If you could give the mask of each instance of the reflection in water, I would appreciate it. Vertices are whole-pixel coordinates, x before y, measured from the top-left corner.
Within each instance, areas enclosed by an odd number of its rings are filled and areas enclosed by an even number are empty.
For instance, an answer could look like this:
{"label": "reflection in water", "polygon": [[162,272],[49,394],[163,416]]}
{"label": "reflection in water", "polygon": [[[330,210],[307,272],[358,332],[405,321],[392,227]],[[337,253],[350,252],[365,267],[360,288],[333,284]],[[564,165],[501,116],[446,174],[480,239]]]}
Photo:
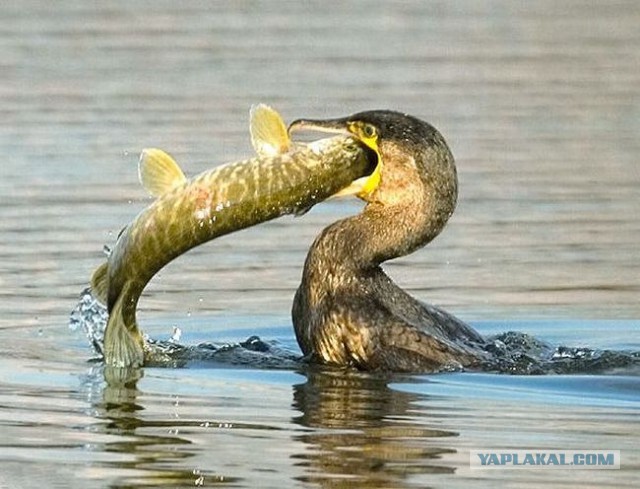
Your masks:
{"label": "reflection in water", "polygon": [[[117,436],[118,441],[105,443],[101,451],[125,455],[121,460],[104,463],[107,467],[118,470],[123,476],[120,483],[113,484],[111,487],[151,486],[158,487],[200,486],[205,484],[205,474],[197,470],[189,469],[184,460],[194,456],[195,450],[181,448],[191,445],[192,441],[184,437],[177,436],[180,428],[191,426],[202,426],[201,422],[176,419],[148,420],[142,414],[146,407],[137,399],[143,393],[137,388],[137,383],[142,377],[142,369],[123,369],[104,367],[103,373],[96,369],[89,374],[96,380],[104,377],[107,381],[102,390],[102,396],[94,405],[96,417],[108,420],[107,424],[101,424],[98,431],[104,434]],[[206,473],[206,484],[218,482],[231,482],[241,480],[238,478]],[[158,435],[158,428],[166,428],[166,435]],[[155,428],[152,435],[144,432],[149,428]]]}
{"label": "reflection in water", "polygon": [[[391,380],[411,382],[411,377],[395,377],[329,369],[310,369],[303,372],[308,381],[294,386],[292,407],[300,414],[292,418],[293,425],[304,427],[300,430],[291,430],[291,436],[286,443],[296,448],[287,464],[278,467],[285,478],[292,477],[301,482],[318,484],[322,487],[412,487],[417,483],[413,478],[420,475],[422,483],[425,474],[451,474],[455,470],[439,463],[441,455],[454,452],[451,448],[436,439],[458,436],[456,432],[442,430],[428,425],[428,414],[423,406],[426,398],[424,394],[391,390],[388,385]],[[115,437],[96,448],[102,452],[120,455],[95,466],[109,469],[118,476],[112,487],[148,486],[159,487],[195,486],[216,483],[234,484],[244,480],[240,477],[230,477],[211,470],[194,471],[201,448],[196,433],[203,431],[202,419],[183,419],[167,416],[165,409],[158,420],[149,411],[158,401],[137,387],[143,370],[96,368],[91,372],[88,384],[95,394],[93,416],[100,420],[94,432]],[[274,427],[233,422],[234,427],[246,434]],[[213,445],[209,447],[209,460],[219,460],[220,454]],[[214,398],[208,398],[208,403],[215,403]]]}
{"label": "reflection in water", "polygon": [[425,395],[396,391],[388,387],[389,378],[382,376],[349,371],[327,369],[306,371],[307,382],[294,386],[294,406],[303,414],[293,419],[293,423],[312,429],[296,437],[309,448],[296,456],[300,461],[295,465],[305,467],[306,474],[300,480],[318,483],[323,487],[339,488],[346,487],[408,487],[412,485],[411,477],[415,474],[450,473],[452,469],[437,463],[441,455],[453,451],[432,439],[457,436],[455,432],[440,430],[425,425],[426,413],[422,410],[414,416],[417,401],[424,401]]}

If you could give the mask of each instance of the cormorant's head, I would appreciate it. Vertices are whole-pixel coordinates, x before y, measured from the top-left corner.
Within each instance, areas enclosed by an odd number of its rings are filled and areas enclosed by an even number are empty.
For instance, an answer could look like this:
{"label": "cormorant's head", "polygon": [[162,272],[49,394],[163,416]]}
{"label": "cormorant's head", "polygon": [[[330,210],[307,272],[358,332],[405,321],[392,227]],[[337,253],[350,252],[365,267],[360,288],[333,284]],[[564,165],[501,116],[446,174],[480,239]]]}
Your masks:
{"label": "cormorant's head", "polygon": [[290,124],[289,132],[304,130],[351,134],[378,154],[377,168],[364,184],[362,190],[358,195],[365,200],[385,203],[408,202],[427,192],[433,192],[447,198],[455,206],[457,195],[457,177],[453,157],[443,137],[433,126],[411,115],[387,110],[374,110],[357,113],[343,118],[323,120],[299,119]]}

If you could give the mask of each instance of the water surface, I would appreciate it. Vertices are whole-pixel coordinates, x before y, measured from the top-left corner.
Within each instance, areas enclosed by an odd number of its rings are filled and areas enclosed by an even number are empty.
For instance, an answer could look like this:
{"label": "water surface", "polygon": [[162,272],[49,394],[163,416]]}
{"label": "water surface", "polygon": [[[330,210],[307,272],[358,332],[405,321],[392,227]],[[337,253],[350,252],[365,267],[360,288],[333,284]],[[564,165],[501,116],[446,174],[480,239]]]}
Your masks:
{"label": "water surface", "polygon": [[[137,182],[136,157],[143,147],[158,146],[171,152],[190,175],[251,153],[247,122],[249,104],[261,101],[274,105],[287,118],[336,116],[376,107],[407,111],[433,123],[446,136],[457,159],[460,179],[460,204],[444,233],[425,249],[385,266],[391,276],[418,297],[448,309],[487,334],[523,330],[554,344],[640,351],[640,219],[640,139],[640,7],[634,2],[355,2],[330,8],[323,2],[109,2],[103,5],[32,0],[0,6],[0,311],[0,487],[130,487],[134,486],[325,487],[635,487],[638,481],[640,382],[633,367],[603,374],[522,377],[467,373],[426,376],[383,376],[327,371],[254,369],[207,363],[176,369],[147,368],[130,387],[109,388],[84,336],[67,328],[68,316],[93,269],[104,259],[101,250],[149,201]],[[357,202],[332,201],[299,218],[285,218],[217,240],[170,264],[151,284],[141,302],[140,323],[151,336],[166,340],[179,325],[184,343],[241,341],[254,334],[296,350],[288,313],[308,246],[324,226],[361,208]],[[471,471],[467,460],[470,448],[619,449],[623,454],[621,471]]]}

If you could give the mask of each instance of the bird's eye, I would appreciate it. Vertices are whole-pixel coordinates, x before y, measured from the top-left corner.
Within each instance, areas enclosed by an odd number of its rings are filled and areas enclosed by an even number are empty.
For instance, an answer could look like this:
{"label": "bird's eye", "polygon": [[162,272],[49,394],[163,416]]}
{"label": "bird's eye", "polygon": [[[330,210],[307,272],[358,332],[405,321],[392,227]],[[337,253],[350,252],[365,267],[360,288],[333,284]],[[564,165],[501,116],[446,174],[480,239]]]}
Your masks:
{"label": "bird's eye", "polygon": [[364,124],[362,128],[362,134],[367,138],[372,138],[376,136],[376,131],[377,133],[375,126],[374,126],[370,124]]}

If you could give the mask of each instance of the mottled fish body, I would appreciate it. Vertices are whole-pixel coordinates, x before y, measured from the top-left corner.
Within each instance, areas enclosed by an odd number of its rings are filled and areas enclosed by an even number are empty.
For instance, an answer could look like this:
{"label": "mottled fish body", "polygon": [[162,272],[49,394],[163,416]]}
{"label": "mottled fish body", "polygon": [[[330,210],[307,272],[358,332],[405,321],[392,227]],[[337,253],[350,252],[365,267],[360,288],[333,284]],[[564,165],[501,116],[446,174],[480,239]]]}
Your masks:
{"label": "mottled fish body", "polygon": [[136,309],[142,291],[155,274],[169,262],[192,248],[218,237],[287,214],[302,213],[315,204],[337,193],[371,173],[373,163],[367,150],[350,136],[338,136],[305,144],[291,144],[283,122],[274,110],[259,105],[252,113],[252,142],[258,153],[258,157],[217,167],[188,180],[170,156],[158,149],[142,151],[140,165],[140,177],[143,184],[157,199],[137,216],[121,233],[106,263],[97,269],[92,279],[92,289],[96,297],[107,304],[109,316],[104,339],[104,357],[107,365],[123,367],[143,365],[145,358],[145,343],[136,322]]}

